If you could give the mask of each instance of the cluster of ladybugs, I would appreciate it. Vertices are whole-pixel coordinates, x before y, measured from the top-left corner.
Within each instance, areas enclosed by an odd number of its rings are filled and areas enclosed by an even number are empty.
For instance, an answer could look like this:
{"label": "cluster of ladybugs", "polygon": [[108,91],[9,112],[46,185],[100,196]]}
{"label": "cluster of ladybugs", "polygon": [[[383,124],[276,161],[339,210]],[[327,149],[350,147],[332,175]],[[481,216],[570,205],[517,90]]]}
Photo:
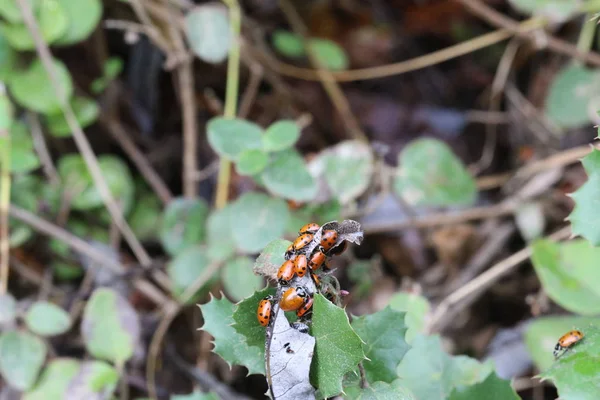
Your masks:
{"label": "cluster of ladybugs", "polygon": [[[277,277],[278,282],[282,287],[287,287],[294,276],[304,277],[308,271],[316,286],[320,286],[320,281],[315,272],[320,268],[329,269],[327,257],[341,254],[347,247],[346,241],[332,249],[338,238],[338,233],[334,230],[323,230],[319,244],[309,255],[301,252],[313,239],[314,235],[321,227],[315,223],[310,223],[303,226],[299,231],[299,235],[286,251],[284,256],[285,260],[278,270]],[[304,317],[310,311],[313,304],[313,299],[304,287],[289,287],[283,294],[279,303],[280,308],[284,311],[296,311],[296,315],[300,318]],[[257,311],[257,317],[260,324],[265,327],[270,323],[273,296],[266,296],[259,304]]]}

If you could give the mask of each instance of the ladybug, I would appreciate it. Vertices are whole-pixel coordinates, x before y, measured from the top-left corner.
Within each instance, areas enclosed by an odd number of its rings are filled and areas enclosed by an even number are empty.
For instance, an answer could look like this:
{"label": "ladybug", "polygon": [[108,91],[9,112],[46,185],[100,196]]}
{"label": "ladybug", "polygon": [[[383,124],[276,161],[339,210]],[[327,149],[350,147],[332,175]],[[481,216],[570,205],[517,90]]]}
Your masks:
{"label": "ladybug", "polygon": [[316,274],[312,273],[311,272],[311,276],[315,284],[315,285],[320,286],[320,280],[318,276]]}
{"label": "ladybug", "polygon": [[348,246],[348,242],[347,241],[343,241],[341,244],[331,249],[330,250],[327,254],[328,255],[332,256],[336,256],[341,254],[346,250]]}
{"label": "ladybug", "polygon": [[298,236],[296,239],[292,244],[292,247],[293,251],[297,251],[303,248],[311,242],[313,238],[313,234],[308,233]]}
{"label": "ladybug", "polygon": [[269,295],[259,302],[259,305],[257,311],[257,318],[260,324],[265,327],[269,324],[271,315],[272,306],[271,302],[274,296]]}
{"label": "ladybug", "polygon": [[324,251],[327,251],[332,248],[335,244],[338,238],[338,234],[336,231],[332,230],[326,230],[322,233],[320,245],[323,247]]}
{"label": "ladybug", "polygon": [[288,247],[286,251],[285,256],[286,259],[290,259],[294,252],[295,252],[303,248],[311,242],[313,238],[313,234],[303,234],[297,237],[293,243]]}
{"label": "ladybug", "polygon": [[294,261],[290,260],[286,260],[280,267],[277,273],[277,279],[281,285],[287,285],[294,276],[295,268]]}
{"label": "ladybug", "polygon": [[313,253],[308,263],[308,264],[311,269],[312,270],[316,270],[320,268],[326,260],[326,256],[322,248],[320,246],[317,251]]}
{"label": "ladybug", "polygon": [[309,297],[305,303],[297,310],[297,317],[301,317],[305,315],[311,308],[313,304],[313,298],[311,297]]}
{"label": "ladybug", "polygon": [[305,234],[307,233],[312,234],[314,235],[320,228],[320,226],[318,224],[314,223],[309,223],[300,228],[299,233],[299,235]]}
{"label": "ladybug", "polygon": [[560,351],[566,351],[574,345],[579,342],[583,339],[584,335],[581,331],[577,330],[573,330],[560,337],[554,349],[553,355],[558,358]]}
{"label": "ladybug", "polygon": [[283,311],[295,311],[302,307],[305,302],[305,300],[308,296],[306,290],[302,287],[295,288],[291,287],[285,291],[280,301],[280,306]]}
{"label": "ladybug", "polygon": [[298,256],[297,256],[294,261],[294,268],[295,272],[299,277],[303,277],[306,274],[308,265],[308,261],[306,255],[302,254]]}

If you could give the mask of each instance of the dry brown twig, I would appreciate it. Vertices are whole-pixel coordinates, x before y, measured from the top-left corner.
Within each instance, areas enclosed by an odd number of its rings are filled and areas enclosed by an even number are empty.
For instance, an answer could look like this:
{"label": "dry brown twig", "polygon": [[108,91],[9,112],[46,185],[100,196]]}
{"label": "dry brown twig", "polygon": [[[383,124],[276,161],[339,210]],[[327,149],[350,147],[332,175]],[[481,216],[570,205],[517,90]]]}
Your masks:
{"label": "dry brown twig", "polygon": [[[37,231],[66,243],[73,250],[91,259],[100,265],[119,273],[124,269],[121,265],[113,263],[103,252],[96,249],[80,238],[57,226],[21,208],[11,205],[9,211],[10,216],[27,224]],[[142,279],[137,279],[133,283],[137,289],[157,305],[162,306],[166,306],[173,302],[152,284]]]}
{"label": "dry brown twig", "polygon": [[156,384],[155,375],[157,363],[160,351],[161,344],[172,322],[181,310],[200,288],[205,285],[208,281],[219,269],[223,265],[220,263],[213,263],[208,266],[184,292],[180,297],[179,304],[173,303],[167,308],[164,309],[163,315],[150,342],[148,360],[146,366],[146,376],[148,392],[152,400],[157,400]]}
{"label": "dry brown twig", "polygon": [[[515,253],[509,257],[499,262],[445,298],[438,304],[429,321],[427,331],[431,333],[443,330],[446,325],[462,310],[472,303],[487,289],[500,279],[526,260],[530,258],[532,251],[530,247],[527,247]],[[556,241],[564,240],[569,238],[571,234],[571,226],[566,226],[549,236],[548,239]]]}
{"label": "dry brown twig", "polygon": [[[500,95],[504,88],[512,67],[513,62],[519,47],[519,42],[513,38],[508,44],[500,60],[492,84],[489,105],[489,111],[500,111]],[[486,126],[486,138],[480,159],[470,169],[474,175],[487,168],[493,160],[497,139],[497,128],[496,124],[488,124]]]}
{"label": "dry brown twig", "polygon": [[[530,33],[524,32],[520,29],[520,23],[493,9],[479,0],[459,0],[469,11],[493,25],[502,28],[507,29],[522,38],[532,40],[536,39]],[[591,63],[595,65],[600,65],[600,54],[593,52],[582,52],[575,45],[557,38],[544,31],[544,42],[549,49],[555,52],[569,56],[578,60]]]}
{"label": "dry brown twig", "polygon": [[[343,71],[331,72],[331,76],[335,81],[340,82],[375,79],[398,75],[432,66],[490,46],[511,38],[515,35],[514,30],[504,29],[497,30],[425,55],[396,63],[375,67]],[[262,60],[266,66],[282,75],[299,79],[315,81],[320,80],[316,70],[298,67],[280,61],[273,57],[265,51],[254,47],[246,43],[247,50],[253,53],[256,58]],[[545,22],[537,18],[532,18],[521,22],[518,26],[519,33],[526,34],[540,28]]]}
{"label": "dry brown twig", "polygon": [[307,45],[308,32],[306,27],[293,5],[287,0],[279,0],[280,7],[285,15],[294,32],[303,38],[303,45],[311,63],[315,69],[321,83],[341,117],[349,132],[355,139],[367,142],[368,138],[362,129],[358,120],[352,111],[349,102],[338,84],[333,77],[332,72],[321,66],[319,61],[311,47]]}
{"label": "dry brown twig", "polygon": [[130,159],[163,204],[167,204],[172,200],[173,196],[171,192],[165,183],[145,156],[137,147],[133,140],[129,136],[127,132],[120,122],[112,118],[107,118],[101,117],[100,122],[104,125],[115,140],[121,147]]}
{"label": "dry brown twig", "polygon": [[26,116],[30,129],[35,150],[42,164],[43,170],[46,176],[51,183],[55,185],[60,184],[60,179],[49,152],[45,141],[42,128],[38,116],[34,112],[28,111]]}

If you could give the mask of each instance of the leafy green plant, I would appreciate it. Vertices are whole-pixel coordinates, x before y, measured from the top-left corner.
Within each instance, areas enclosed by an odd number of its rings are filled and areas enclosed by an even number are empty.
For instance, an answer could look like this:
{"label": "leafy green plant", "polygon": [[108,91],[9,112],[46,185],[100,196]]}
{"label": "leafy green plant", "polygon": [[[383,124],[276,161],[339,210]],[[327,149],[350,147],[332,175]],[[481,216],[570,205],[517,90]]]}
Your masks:
{"label": "leafy green plant", "polygon": [[[22,315],[18,314],[15,299],[9,295],[0,296],[0,307],[3,318],[0,322],[0,374],[12,388],[24,391],[24,399],[39,400],[47,398],[67,398],[75,394],[92,397],[100,393],[112,393],[115,389],[120,375],[114,367],[102,361],[92,360],[81,362],[67,358],[56,358],[45,365],[48,350],[46,343],[37,336],[47,337],[63,334],[71,328],[72,323],[70,315],[60,307],[50,302],[41,301],[30,304]],[[94,294],[84,313],[82,328],[87,339],[86,345],[91,353],[100,357],[112,359],[117,363],[121,362],[123,355],[127,356],[128,349],[124,344],[133,340],[124,336],[119,330],[121,324],[110,320],[112,315],[119,313],[119,318],[127,318],[127,327],[130,334],[135,328],[133,315],[127,315],[129,306],[124,307],[113,300],[119,296],[107,289],[98,289]],[[17,317],[22,318],[25,326],[29,331],[14,328]],[[113,348],[118,351],[111,353]]]}
{"label": "leafy green plant", "polygon": [[[334,42],[330,40],[319,38],[310,38],[306,44],[311,50],[322,67],[332,70],[343,70],[348,68],[349,62],[344,49]],[[277,51],[283,55],[290,58],[301,58],[306,56],[305,50],[302,42],[302,38],[295,34],[284,30],[278,30],[273,33],[272,42]]]}
{"label": "leafy green plant", "polygon": [[[256,317],[257,304],[268,295],[279,296],[283,287],[259,290],[235,304],[224,298],[211,300],[200,307],[205,321],[204,329],[215,337],[214,351],[229,363],[243,365],[252,373],[266,374],[273,395],[289,391],[295,395],[310,396],[317,388],[317,397],[324,398],[334,396],[343,391],[352,399],[386,396],[390,398],[420,398],[445,399],[451,396],[458,399],[467,398],[470,394],[493,390],[515,399],[519,398],[507,382],[495,376],[491,363],[482,363],[465,356],[452,357],[444,352],[438,337],[420,334],[428,305],[426,301],[414,295],[399,294],[392,302],[395,308],[408,310],[412,316],[408,320],[406,312],[389,307],[375,313],[349,319],[345,311],[321,294],[315,292],[308,334],[295,330],[295,316],[289,313],[292,329],[285,327],[289,323],[285,314],[277,306],[271,315],[273,326],[262,327]],[[283,254],[291,242],[277,239],[267,245],[255,261],[254,272],[271,278],[284,260]],[[336,298],[336,286],[321,286],[328,298]],[[410,345],[406,342],[407,320],[414,332]],[[289,354],[290,359],[281,365],[280,354]],[[351,232],[346,228],[339,228],[341,232]],[[275,369],[277,375],[271,375]]]}

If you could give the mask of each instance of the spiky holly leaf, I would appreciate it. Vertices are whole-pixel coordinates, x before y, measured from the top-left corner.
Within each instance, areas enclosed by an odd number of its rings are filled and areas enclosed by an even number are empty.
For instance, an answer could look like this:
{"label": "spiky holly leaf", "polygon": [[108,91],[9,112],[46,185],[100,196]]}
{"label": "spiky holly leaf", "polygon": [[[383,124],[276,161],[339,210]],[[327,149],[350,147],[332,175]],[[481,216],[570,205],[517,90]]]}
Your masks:
{"label": "spiky holly leaf", "polygon": [[256,292],[251,296],[238,303],[233,314],[234,325],[232,325],[236,332],[242,335],[248,345],[258,347],[264,355],[265,335],[265,328],[259,324],[256,314],[256,312],[259,302],[268,295],[275,295],[275,288],[266,288]]}
{"label": "spiky holly leaf", "polygon": [[543,371],[551,367],[554,362],[553,350],[559,338],[565,333],[574,329],[581,329],[592,324],[600,327],[600,317],[585,317],[577,316],[562,315],[558,316],[537,318],[528,324],[524,336],[524,341],[530,355],[539,371]]}
{"label": "spiky holly leaf", "polygon": [[311,369],[311,383],[318,388],[322,396],[326,398],[336,395],[342,391],[342,379],[345,374],[356,369],[358,363],[365,359],[362,340],[351,327],[346,312],[329,301],[320,294],[315,294],[314,298],[312,326],[311,333],[316,339],[315,352]]}
{"label": "spiky holly leaf", "polygon": [[349,400],[416,400],[416,398],[409,389],[403,386],[403,382],[398,379],[390,384],[383,382],[376,382],[366,388],[362,389],[358,386],[354,386],[347,388],[345,388],[346,394],[345,398]]}
{"label": "spiky holly leaf", "polygon": [[356,332],[366,344],[362,346],[369,361],[364,361],[363,364],[368,382],[373,383],[379,381],[391,383],[397,378],[397,367],[408,350],[409,346],[404,339],[407,329],[405,322],[405,312],[398,312],[388,307],[376,313],[353,319],[352,326]]}
{"label": "spiky holly leaf", "polygon": [[592,247],[589,242],[581,239],[563,243],[557,243],[543,239],[538,239],[532,245],[532,254],[531,258],[536,272],[545,291],[551,299],[570,311],[585,315],[597,315],[600,311],[600,271],[597,267],[597,261],[600,256],[600,248]]}
{"label": "spiky holly leaf", "polygon": [[235,305],[224,297],[220,299],[212,297],[210,301],[203,305],[199,305],[205,322],[202,329],[211,334],[214,338],[214,347],[213,351],[221,356],[229,365],[241,365],[246,367],[250,374],[265,374],[264,361],[264,348],[260,347],[250,346],[246,343],[245,337],[237,332],[232,325],[234,323],[233,314]]}
{"label": "spiky holly leaf", "polygon": [[598,199],[600,199],[600,151],[594,148],[591,153],[584,157],[582,161],[583,166],[588,176],[588,180],[576,191],[570,195],[575,202],[575,206],[568,218],[572,226],[572,231],[574,235],[580,235],[591,242],[595,246],[600,245],[600,216]]}
{"label": "spiky holly leaf", "polygon": [[585,336],[582,340],[560,356],[549,369],[543,372],[540,376],[543,380],[550,379],[557,388],[560,398],[565,399],[591,400],[598,398],[598,388],[600,384],[600,327],[592,325],[580,328]]}
{"label": "spiky holly leaf", "polygon": [[455,388],[451,394],[448,400],[473,400],[477,399],[496,400],[519,400],[520,398],[511,386],[509,381],[499,378],[495,373],[491,373],[484,381],[462,389]]}

